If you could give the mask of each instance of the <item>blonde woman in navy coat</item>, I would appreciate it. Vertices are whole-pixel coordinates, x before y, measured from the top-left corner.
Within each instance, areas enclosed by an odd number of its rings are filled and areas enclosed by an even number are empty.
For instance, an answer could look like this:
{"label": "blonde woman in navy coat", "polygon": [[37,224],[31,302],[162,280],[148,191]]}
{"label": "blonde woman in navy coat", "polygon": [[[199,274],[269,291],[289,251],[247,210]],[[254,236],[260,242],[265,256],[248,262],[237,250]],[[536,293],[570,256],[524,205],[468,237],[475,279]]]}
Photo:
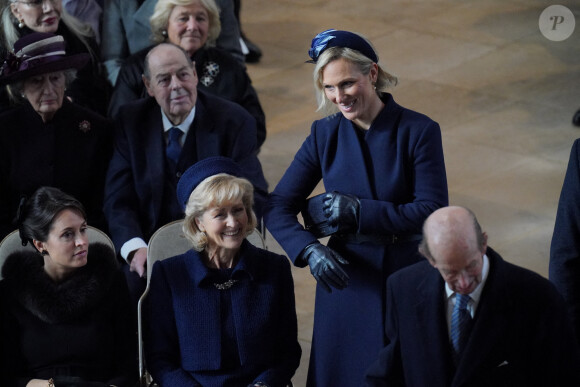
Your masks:
{"label": "blonde woman in navy coat", "polygon": [[[362,384],[365,371],[385,344],[384,332],[386,279],[393,272],[420,260],[417,249],[423,222],[431,212],[448,204],[447,184],[439,125],[426,116],[401,107],[385,89],[398,81],[378,64],[378,56],[367,40],[352,32],[327,30],[314,37],[309,54],[315,64],[314,75],[320,110],[334,109],[337,113],[313,123],[311,133],[297,153],[294,160],[271,195],[266,216],[266,225],[297,267],[308,265],[317,282],[313,338],[307,386],[325,387],[357,386]],[[326,191],[317,210],[333,233],[327,247],[319,242],[315,234],[305,229],[298,221],[297,214],[322,178]]]}
{"label": "blonde woman in navy coat", "polygon": [[218,156],[202,160],[190,167],[179,180],[177,194],[179,202],[185,209],[184,233],[192,242],[192,249],[184,254],[158,262],[153,267],[149,297],[151,310],[149,341],[146,346],[148,368],[159,387],[211,386],[220,387],[283,387],[288,385],[299,364],[301,350],[297,340],[297,324],[292,276],[289,263],[286,257],[252,246],[245,238],[256,227],[256,217],[252,211],[253,187],[249,181],[241,178],[242,170],[232,159]]}

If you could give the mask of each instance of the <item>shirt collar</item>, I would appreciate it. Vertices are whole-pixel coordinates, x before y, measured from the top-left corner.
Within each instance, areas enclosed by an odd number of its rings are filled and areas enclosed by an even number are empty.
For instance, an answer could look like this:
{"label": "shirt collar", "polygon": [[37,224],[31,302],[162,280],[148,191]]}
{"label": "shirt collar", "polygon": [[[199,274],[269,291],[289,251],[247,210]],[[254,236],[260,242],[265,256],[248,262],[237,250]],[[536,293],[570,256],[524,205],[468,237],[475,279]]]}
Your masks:
{"label": "shirt collar", "polygon": [[[484,253],[483,258],[482,279],[479,285],[475,288],[473,292],[469,294],[474,303],[478,303],[481,296],[482,291],[488,276],[489,272],[489,266],[490,266],[488,257]],[[447,298],[448,299],[455,295],[454,291],[450,289],[449,285],[445,282],[445,287]]]}
{"label": "shirt collar", "polygon": [[179,128],[184,134],[181,138],[185,138],[193,121],[195,117],[196,108],[195,105],[186,118],[181,124],[177,125],[173,125],[165,113],[161,110],[162,120],[164,132],[166,132],[173,127]]}

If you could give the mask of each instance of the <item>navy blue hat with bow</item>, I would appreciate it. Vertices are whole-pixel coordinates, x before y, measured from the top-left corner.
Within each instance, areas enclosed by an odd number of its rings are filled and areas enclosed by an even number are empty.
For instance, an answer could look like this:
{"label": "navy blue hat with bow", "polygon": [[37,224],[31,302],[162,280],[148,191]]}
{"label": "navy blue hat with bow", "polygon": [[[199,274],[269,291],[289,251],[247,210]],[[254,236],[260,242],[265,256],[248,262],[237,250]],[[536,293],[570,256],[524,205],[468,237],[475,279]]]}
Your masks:
{"label": "navy blue hat with bow", "polygon": [[179,180],[177,187],[177,198],[180,205],[184,210],[190,197],[190,196],[193,191],[202,181],[211,176],[223,173],[238,177],[243,177],[241,167],[234,161],[230,158],[221,156],[216,156],[204,159],[189,167]]}
{"label": "navy blue hat with bow", "polygon": [[312,60],[306,62],[311,63],[316,63],[319,57],[327,48],[334,47],[345,47],[356,50],[376,63],[378,63],[378,57],[377,55],[369,43],[362,37],[352,32],[332,29],[329,29],[318,34],[312,41],[312,43],[308,53]]}

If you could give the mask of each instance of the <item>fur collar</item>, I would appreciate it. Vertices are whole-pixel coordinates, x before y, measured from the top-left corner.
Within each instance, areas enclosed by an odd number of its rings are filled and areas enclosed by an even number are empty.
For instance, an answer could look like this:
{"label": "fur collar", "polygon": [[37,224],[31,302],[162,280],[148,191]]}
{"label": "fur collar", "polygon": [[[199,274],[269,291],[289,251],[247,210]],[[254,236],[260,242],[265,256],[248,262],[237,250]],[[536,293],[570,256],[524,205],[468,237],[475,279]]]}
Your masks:
{"label": "fur collar", "polygon": [[9,293],[27,310],[42,320],[48,323],[57,323],[71,320],[88,313],[96,306],[110,288],[114,280],[118,265],[114,251],[109,247],[100,243],[95,243],[89,245],[89,253],[86,265],[76,270],[71,276],[60,283],[55,283],[44,270],[44,258],[36,252],[15,252],[8,257],[2,269],[3,277]]}

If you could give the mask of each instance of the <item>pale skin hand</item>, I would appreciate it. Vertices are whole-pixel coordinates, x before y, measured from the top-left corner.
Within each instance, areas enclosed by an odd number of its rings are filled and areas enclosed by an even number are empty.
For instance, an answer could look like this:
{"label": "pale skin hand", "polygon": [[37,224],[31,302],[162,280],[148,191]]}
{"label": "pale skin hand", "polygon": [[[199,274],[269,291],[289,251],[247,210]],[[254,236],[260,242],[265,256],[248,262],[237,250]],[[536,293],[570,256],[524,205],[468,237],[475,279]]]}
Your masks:
{"label": "pale skin hand", "polygon": [[136,272],[140,277],[144,277],[146,273],[147,249],[148,248],[144,247],[136,250],[130,263],[130,272]]}

